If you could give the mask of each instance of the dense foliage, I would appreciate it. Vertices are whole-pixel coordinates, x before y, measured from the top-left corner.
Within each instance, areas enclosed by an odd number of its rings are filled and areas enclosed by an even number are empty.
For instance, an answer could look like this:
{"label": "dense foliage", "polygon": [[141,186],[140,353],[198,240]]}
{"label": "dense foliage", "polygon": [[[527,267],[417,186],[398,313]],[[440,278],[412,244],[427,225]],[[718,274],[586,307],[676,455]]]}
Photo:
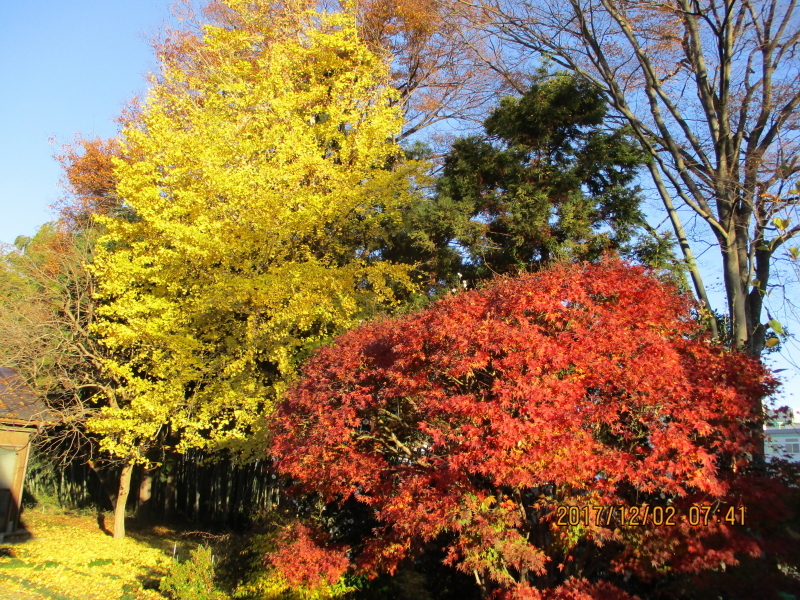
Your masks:
{"label": "dense foliage", "polygon": [[[760,545],[741,524],[709,521],[706,526],[691,526],[687,518],[692,505],[738,507],[744,504],[757,515],[752,489],[742,484],[755,446],[751,425],[759,420],[759,402],[775,385],[757,362],[712,344],[692,316],[690,301],[639,268],[612,261],[593,265],[579,264],[497,281],[483,290],[461,293],[415,315],[360,326],[307,361],[302,382],[289,391],[279,413],[272,451],[280,468],[308,492],[318,493],[325,503],[361,503],[376,524],[373,533],[351,547],[354,567],[364,573],[393,572],[403,560],[434,544],[446,545],[446,562],[474,575],[484,590],[506,598],[625,597],[616,587],[634,589],[673,572],[696,572],[736,564],[740,554],[759,555]],[[609,510],[644,506],[674,509],[676,525],[623,526]],[[560,527],[558,507],[575,507],[586,516]],[[272,555],[279,565],[286,553]]]}
{"label": "dense foliage", "polygon": [[165,575],[160,581],[159,589],[169,597],[175,600],[226,600],[227,596],[216,589],[215,582],[215,567],[211,548],[202,544],[190,552],[190,558],[182,563],[175,561],[169,567]]}
{"label": "dense foliage", "polygon": [[[778,321],[758,324],[777,249],[795,236],[796,191],[786,191],[797,161],[771,167],[764,153],[794,146],[765,139],[741,162],[726,149],[725,165],[712,168],[703,148],[674,144],[666,128],[659,137],[626,108],[626,98],[565,58],[555,62],[573,74],[544,70],[492,79],[480,32],[450,14],[453,3],[424,0],[381,0],[317,4],[304,0],[210,0],[197,27],[170,31],[155,45],[160,69],[144,102],[124,112],[120,136],[107,140],[79,138],[60,155],[69,194],[59,207],[60,219],[0,255],[0,365],[15,367],[47,401],[59,421],[49,438],[48,459],[80,457],[94,470],[115,506],[114,537],[124,537],[126,508],[196,521],[245,516],[255,530],[238,568],[235,597],[330,598],[442,598],[701,598],[699,584],[736,599],[795,589],[798,470],[760,460],[761,405],[776,384],[756,361],[723,346],[746,347],[752,356],[787,335]],[[725,281],[733,320],[709,339],[695,317],[709,315],[708,301],[669,193],[675,192],[710,225],[725,253]],[[705,307],[697,307],[659,279],[663,267],[675,266],[670,238],[644,222],[637,183],[641,168],[649,168]],[[473,116],[513,88],[484,122],[484,134],[458,139],[444,157],[407,137],[441,118]],[[170,568],[161,589],[175,597],[223,597],[213,580],[214,559],[207,549]],[[654,25],[674,33],[690,23],[689,12],[656,9]],[[87,498],[88,484],[72,471],[58,478],[58,495]],[[452,290],[454,295],[418,314],[368,323],[377,313],[410,310]],[[793,90],[771,130],[776,137],[800,101]],[[698,33],[664,38],[672,62]],[[746,185],[720,185],[720,173],[746,165]],[[679,81],[700,55],[694,51],[667,69]],[[654,273],[607,258],[616,253],[655,268]],[[459,292],[499,274],[505,275],[477,291]],[[673,93],[646,76],[649,92]],[[40,570],[13,559],[2,568]],[[304,491],[287,502],[289,480]],[[63,571],[90,577],[69,560]],[[328,348],[331,339],[367,321]]]}
{"label": "dense foliage", "polygon": [[564,76],[535,84],[521,97],[506,97],[485,122],[486,136],[459,139],[446,159],[439,187],[441,196],[453,205],[466,208],[468,217],[480,217],[485,225],[469,244],[470,258],[489,272],[508,272],[535,262],[546,263],[551,257],[560,255],[586,259],[598,257],[602,252],[627,242],[642,218],[638,210],[640,198],[632,183],[644,159],[635,142],[622,130],[605,131],[606,102],[596,91],[578,79]]}
{"label": "dense foliage", "polygon": [[511,273],[545,267],[556,258],[596,260],[610,250],[630,253],[660,267],[670,264],[669,241],[646,231],[640,207],[641,196],[635,182],[644,161],[644,155],[625,129],[616,128],[606,119],[607,105],[599,93],[575,77],[563,76],[538,80],[522,96],[506,96],[484,122],[485,134],[457,139],[444,159],[435,194],[427,201],[408,207],[403,235],[397,235],[388,256],[412,256],[422,263],[431,283],[454,278],[458,271],[468,280],[487,279],[497,273]]}
{"label": "dense foliage", "polygon": [[124,157],[115,159],[116,191],[127,213],[97,218],[107,230],[99,243],[96,271],[104,304],[97,330],[116,358],[108,366],[123,382],[120,407],[108,407],[90,425],[103,436],[103,448],[134,461],[145,461],[147,448],[167,429],[180,451],[194,447],[216,450],[223,447],[247,454],[260,449],[254,432],[307,350],[393,300],[391,284],[407,285],[407,268],[369,259],[377,229],[412,192],[408,177],[417,167],[405,164],[384,168],[400,149],[391,141],[403,123],[385,63],[358,38],[352,11],[324,14],[298,4],[278,8],[232,1],[224,2],[227,22],[203,28],[202,37],[163,58],[162,71],[139,114],[123,131],[121,146]]}

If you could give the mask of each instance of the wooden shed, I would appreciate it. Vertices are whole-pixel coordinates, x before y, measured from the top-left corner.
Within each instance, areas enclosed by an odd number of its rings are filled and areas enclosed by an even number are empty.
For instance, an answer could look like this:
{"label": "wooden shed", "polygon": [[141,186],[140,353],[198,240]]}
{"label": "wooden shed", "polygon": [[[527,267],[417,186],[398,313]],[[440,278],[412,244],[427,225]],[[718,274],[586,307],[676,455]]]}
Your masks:
{"label": "wooden shed", "polygon": [[48,412],[45,405],[15,370],[0,366],[0,543],[6,535],[14,533],[19,526],[19,521],[23,484],[29,456],[32,436],[48,421]]}

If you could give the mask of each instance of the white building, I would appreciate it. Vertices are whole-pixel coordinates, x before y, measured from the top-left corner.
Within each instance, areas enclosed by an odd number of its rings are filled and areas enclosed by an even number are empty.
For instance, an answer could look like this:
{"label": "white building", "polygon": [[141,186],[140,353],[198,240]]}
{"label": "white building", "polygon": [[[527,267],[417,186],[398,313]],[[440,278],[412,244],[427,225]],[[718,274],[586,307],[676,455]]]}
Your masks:
{"label": "white building", "polygon": [[800,423],[794,421],[791,411],[783,418],[769,418],[764,430],[765,436],[765,453],[767,460],[773,457],[784,458],[793,462],[800,462]]}

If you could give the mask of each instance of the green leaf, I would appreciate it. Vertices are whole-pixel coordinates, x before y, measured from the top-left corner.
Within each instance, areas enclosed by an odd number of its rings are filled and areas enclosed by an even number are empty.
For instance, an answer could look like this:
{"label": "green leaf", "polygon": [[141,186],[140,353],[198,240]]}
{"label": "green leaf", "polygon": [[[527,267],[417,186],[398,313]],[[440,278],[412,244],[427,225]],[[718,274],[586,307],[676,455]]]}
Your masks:
{"label": "green leaf", "polygon": [[777,334],[783,335],[784,332],[782,326],[777,320],[773,319],[772,318],[769,322],[769,327],[773,329]]}
{"label": "green leaf", "polygon": [[773,223],[779,230],[783,231],[787,230],[792,219],[782,219],[777,217],[773,219]]}
{"label": "green leaf", "polygon": [[799,257],[800,259],[800,248],[796,247],[790,247],[788,250],[793,260],[798,260]]}

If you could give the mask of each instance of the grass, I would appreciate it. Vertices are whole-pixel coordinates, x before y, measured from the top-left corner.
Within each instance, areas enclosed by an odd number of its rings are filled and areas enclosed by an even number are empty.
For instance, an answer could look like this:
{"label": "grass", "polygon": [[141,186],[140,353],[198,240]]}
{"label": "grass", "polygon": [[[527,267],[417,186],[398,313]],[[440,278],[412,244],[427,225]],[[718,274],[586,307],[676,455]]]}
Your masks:
{"label": "grass", "polygon": [[68,511],[44,506],[25,511],[23,518],[24,528],[33,535],[29,540],[0,544],[0,578],[3,582],[3,597],[12,600],[164,600],[157,590],[159,580],[172,560],[173,551],[185,555],[195,544],[182,539],[180,532],[164,527],[131,528],[126,539],[114,540],[104,526],[112,518],[107,515]]}

